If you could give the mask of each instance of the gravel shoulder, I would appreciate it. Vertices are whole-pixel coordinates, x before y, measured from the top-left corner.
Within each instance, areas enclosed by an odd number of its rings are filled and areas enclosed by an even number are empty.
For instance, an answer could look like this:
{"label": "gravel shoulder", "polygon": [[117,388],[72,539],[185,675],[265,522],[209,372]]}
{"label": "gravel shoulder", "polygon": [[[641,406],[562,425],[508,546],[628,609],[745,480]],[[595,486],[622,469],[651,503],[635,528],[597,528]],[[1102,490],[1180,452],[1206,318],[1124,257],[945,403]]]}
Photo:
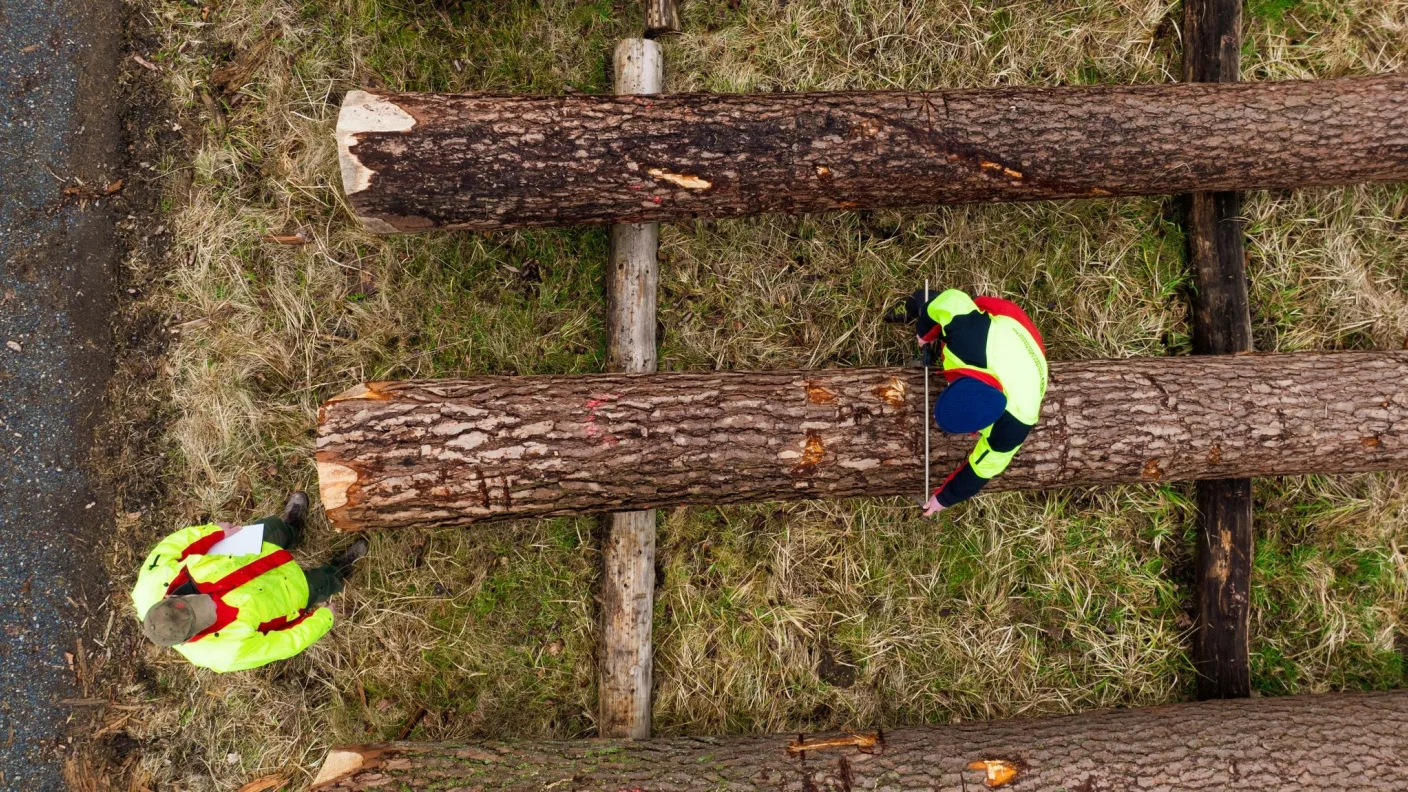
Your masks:
{"label": "gravel shoulder", "polygon": [[113,286],[118,259],[110,197],[102,194],[117,182],[119,115],[116,73],[121,42],[118,4],[109,0],[0,0],[0,201],[0,527],[0,689],[6,690],[0,713],[0,789],[62,790],[61,770],[70,731],[91,715],[62,702],[84,697],[82,633],[101,633],[107,618],[103,605],[106,586],[97,556],[100,540],[110,524],[110,511],[87,464],[94,430],[102,416],[104,389],[111,372]]}

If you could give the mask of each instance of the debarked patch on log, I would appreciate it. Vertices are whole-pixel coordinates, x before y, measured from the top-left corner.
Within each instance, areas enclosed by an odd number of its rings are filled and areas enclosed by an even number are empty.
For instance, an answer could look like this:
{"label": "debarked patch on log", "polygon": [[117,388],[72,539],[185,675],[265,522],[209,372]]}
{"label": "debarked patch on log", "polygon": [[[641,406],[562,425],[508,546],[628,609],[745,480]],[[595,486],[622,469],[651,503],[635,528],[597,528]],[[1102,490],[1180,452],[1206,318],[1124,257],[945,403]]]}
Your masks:
{"label": "debarked patch on log", "polygon": [[674,173],[665,171],[659,168],[652,168],[647,171],[649,175],[657,179],[671,183],[683,188],[693,190],[704,190],[712,187],[712,182],[691,174]]}

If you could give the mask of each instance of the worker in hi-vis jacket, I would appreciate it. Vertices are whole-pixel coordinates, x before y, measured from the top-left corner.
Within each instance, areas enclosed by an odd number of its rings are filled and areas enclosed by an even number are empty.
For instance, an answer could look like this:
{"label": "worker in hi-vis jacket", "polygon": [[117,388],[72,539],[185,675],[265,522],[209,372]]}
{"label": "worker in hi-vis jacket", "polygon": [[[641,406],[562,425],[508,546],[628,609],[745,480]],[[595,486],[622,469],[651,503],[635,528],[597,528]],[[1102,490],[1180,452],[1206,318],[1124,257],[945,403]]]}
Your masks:
{"label": "worker in hi-vis jacket", "polygon": [[1043,337],[1022,309],[1010,301],[992,297],[973,298],[956,288],[927,295],[922,288],[905,301],[905,320],[913,323],[920,346],[938,343],[942,374],[948,383],[934,404],[933,417],[939,429],[947,433],[977,435],[977,443],[965,462],[931,493],[923,512],[930,517],[977,494],[988,481],[1005,470],[1038,419],[1048,380]]}
{"label": "worker in hi-vis jacket", "polygon": [[[221,672],[245,670],[297,655],[320,638],[333,626],[333,612],[324,604],[341,589],[354,563],[368,552],[367,540],[359,538],[349,548],[315,569],[303,570],[289,552],[301,538],[310,500],[302,492],[291,495],[282,517],[269,517],[244,528],[218,523],[187,527],[166,537],[147,555],[131,595],[146,637],[160,646],[172,647],[195,665]],[[239,555],[220,551],[219,543],[243,531],[262,530],[262,540]]]}

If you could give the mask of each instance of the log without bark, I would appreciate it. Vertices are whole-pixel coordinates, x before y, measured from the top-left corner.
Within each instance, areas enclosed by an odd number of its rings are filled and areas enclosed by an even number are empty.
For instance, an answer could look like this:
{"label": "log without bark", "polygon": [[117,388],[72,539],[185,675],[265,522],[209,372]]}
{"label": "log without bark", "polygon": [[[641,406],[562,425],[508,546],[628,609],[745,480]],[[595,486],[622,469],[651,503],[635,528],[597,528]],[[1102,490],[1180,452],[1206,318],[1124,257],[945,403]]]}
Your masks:
{"label": "log without bark", "polygon": [[[487,520],[698,504],[909,494],[922,482],[922,372],[891,368],[819,371],[735,372],[480,378],[466,380],[368,383],[329,400],[321,410],[317,456],[323,504],[332,523],[341,530],[470,524]],[[1010,469],[988,486],[996,490],[1408,468],[1408,352],[1344,352],[1056,362],[1040,421]],[[958,466],[973,439],[936,433],[931,451],[936,471]]]}
{"label": "log without bark", "polygon": [[[601,652],[598,692],[598,736],[650,738],[653,658],[652,634],[655,573],[656,511],[650,510],[615,513],[605,519],[606,536],[602,544],[603,573],[601,595]],[[629,373],[653,373],[656,369],[656,310],[658,275],[658,224],[629,224],[613,226],[608,274],[608,365],[614,371]],[[619,42],[614,59],[617,93],[654,94],[662,90],[663,62],[659,46],[651,40],[630,39]]]}
{"label": "log without bark", "polygon": [[839,792],[866,789],[972,792],[1000,782],[1015,792],[1172,790],[1178,792],[1241,790],[1300,792],[1408,789],[1408,691],[1232,700],[1055,717],[843,734],[659,739],[643,742],[597,740],[548,742],[404,743],[333,748],[312,788],[324,792],[357,792],[376,789],[561,790],[680,792],[783,790]]}
{"label": "log without bark", "polygon": [[1017,201],[1408,180],[1408,77],[1393,75],[1325,81],[1211,85],[1104,86],[901,92],[630,97],[588,96],[515,96],[347,93],[337,127],[344,186],[355,212],[371,230],[388,233],[445,228],[493,229],[588,223],[620,223],[972,202]]}
{"label": "log without bark", "polygon": [[[1198,482],[1199,533],[1195,585],[1199,612],[1194,650],[1200,699],[1250,696],[1249,640],[1250,578],[1253,549],[1253,500],[1251,479],[1216,479]],[[1232,354],[1253,350],[1240,198],[1237,192],[1204,193],[1187,196],[1185,219],[1194,284],[1192,321],[1194,354]],[[1235,83],[1239,78],[1242,0],[1186,0],[1184,8],[1184,78],[1190,82]]]}

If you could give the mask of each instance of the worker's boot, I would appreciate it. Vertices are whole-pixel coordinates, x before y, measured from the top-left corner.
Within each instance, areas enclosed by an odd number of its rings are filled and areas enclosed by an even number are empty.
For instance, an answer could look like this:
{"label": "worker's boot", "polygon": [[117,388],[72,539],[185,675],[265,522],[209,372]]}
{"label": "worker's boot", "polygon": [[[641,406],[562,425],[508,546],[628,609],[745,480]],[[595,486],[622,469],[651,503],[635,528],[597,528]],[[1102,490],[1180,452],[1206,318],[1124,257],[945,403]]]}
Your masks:
{"label": "worker's boot", "polygon": [[339,575],[345,579],[350,573],[355,563],[366,555],[369,547],[368,542],[365,538],[357,538],[351,545],[328,561],[328,565],[337,569]]}
{"label": "worker's boot", "polygon": [[291,534],[291,541],[286,550],[296,546],[301,542],[310,504],[308,494],[297,490],[289,498],[281,517],[282,521],[287,525]]}

